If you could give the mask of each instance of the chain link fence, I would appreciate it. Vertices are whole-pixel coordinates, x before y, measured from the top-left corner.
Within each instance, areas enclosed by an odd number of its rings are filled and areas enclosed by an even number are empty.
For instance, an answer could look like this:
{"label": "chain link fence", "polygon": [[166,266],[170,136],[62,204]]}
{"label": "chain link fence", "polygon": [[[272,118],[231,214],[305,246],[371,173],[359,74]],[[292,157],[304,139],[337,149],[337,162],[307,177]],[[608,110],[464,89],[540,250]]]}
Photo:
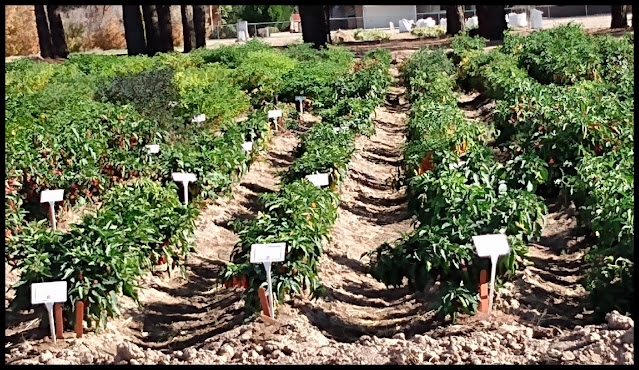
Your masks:
{"label": "chain link fence", "polygon": [[[291,21],[282,21],[280,22],[272,22],[248,23],[248,27],[249,37],[269,37],[280,32],[288,32],[290,29]],[[214,27],[209,37],[211,39],[222,39],[237,38],[237,24],[229,24],[225,25],[219,25]]]}

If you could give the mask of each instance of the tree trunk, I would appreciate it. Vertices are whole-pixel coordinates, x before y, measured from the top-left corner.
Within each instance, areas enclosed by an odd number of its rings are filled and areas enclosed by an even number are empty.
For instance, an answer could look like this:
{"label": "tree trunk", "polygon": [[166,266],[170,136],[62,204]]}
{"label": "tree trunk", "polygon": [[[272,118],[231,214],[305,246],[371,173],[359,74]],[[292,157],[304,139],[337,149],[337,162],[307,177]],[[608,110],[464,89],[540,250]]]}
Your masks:
{"label": "tree trunk", "polygon": [[40,53],[43,58],[53,58],[54,56],[49,27],[45,10],[43,5],[35,5],[35,14],[37,31],[39,42],[40,49]]}
{"label": "tree trunk", "polygon": [[65,38],[63,25],[60,14],[59,9],[59,5],[47,5],[47,11],[48,19],[50,27],[50,32],[52,43],[54,55],[59,58],[66,58],[69,54]]}
{"label": "tree trunk", "polygon": [[611,5],[611,28],[627,28],[628,24],[627,20],[628,6],[626,5]]}
{"label": "tree trunk", "polygon": [[324,22],[327,43],[332,44],[331,34],[330,29],[330,6],[326,5],[324,7],[324,17],[323,24]]}
{"label": "tree trunk", "polygon": [[174,50],[173,45],[172,27],[170,9],[170,5],[158,5],[157,8],[159,28],[161,40],[160,44],[162,52],[170,52]]}
{"label": "tree trunk", "polygon": [[206,5],[193,5],[193,21],[194,29],[196,44],[196,48],[206,47]]}
{"label": "tree trunk", "polygon": [[464,11],[465,9],[464,5],[451,5],[446,7],[447,27],[446,34],[450,35],[454,35],[465,30],[465,22]]}
{"label": "tree trunk", "polygon": [[157,10],[155,5],[144,5],[142,6],[144,22],[147,45],[147,49],[146,51],[149,56],[153,55],[161,50],[161,40],[158,22],[158,17]]}
{"label": "tree trunk", "polygon": [[309,5],[299,5],[299,12],[301,21],[303,41],[306,43],[313,43],[314,48],[318,49],[330,41],[329,23],[327,15],[327,6]]}
{"label": "tree trunk", "polygon": [[142,17],[139,5],[123,5],[123,20],[125,32],[125,37],[129,56],[144,54],[146,50],[146,43],[144,35],[144,27],[142,21]]}
{"label": "tree trunk", "polygon": [[190,5],[181,5],[181,15],[183,32],[184,48],[184,52],[187,53],[194,49],[196,44],[195,39],[194,27],[193,20],[193,7]]}
{"label": "tree trunk", "polygon": [[504,6],[478,6],[476,11],[479,25],[479,35],[490,40],[503,40],[503,33],[507,28],[507,24],[505,18],[505,10]]}

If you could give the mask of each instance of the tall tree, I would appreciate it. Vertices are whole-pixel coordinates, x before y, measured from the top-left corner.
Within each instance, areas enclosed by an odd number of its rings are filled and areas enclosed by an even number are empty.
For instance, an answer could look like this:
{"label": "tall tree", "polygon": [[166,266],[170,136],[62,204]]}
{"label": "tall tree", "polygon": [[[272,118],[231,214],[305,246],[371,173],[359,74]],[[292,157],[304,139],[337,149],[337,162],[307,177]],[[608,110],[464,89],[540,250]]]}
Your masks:
{"label": "tall tree", "polygon": [[314,47],[318,49],[322,46],[326,45],[327,42],[330,42],[330,33],[328,13],[328,6],[322,5],[300,5],[299,9],[301,21],[303,41],[306,43],[312,43]]}
{"label": "tall tree", "polygon": [[194,29],[196,44],[196,48],[206,47],[206,5],[193,5],[193,19]]}
{"label": "tall tree", "polygon": [[193,17],[193,5],[181,5],[181,17],[183,34],[183,38],[184,52],[187,53],[196,48],[196,43],[194,26]]}
{"label": "tall tree", "polygon": [[158,21],[158,17],[157,10],[155,5],[143,5],[142,7],[144,22],[147,45],[147,49],[146,51],[149,56],[153,55],[161,50],[161,40]]}
{"label": "tall tree", "polygon": [[193,18],[193,7],[190,5],[181,5],[181,15],[183,32],[184,48],[184,52],[187,53],[196,48],[194,27]]}
{"label": "tall tree", "polygon": [[49,30],[49,25],[47,20],[47,16],[43,5],[35,5],[35,11],[36,25],[39,42],[41,56],[44,58],[54,58],[53,47]]}
{"label": "tall tree", "polygon": [[465,8],[464,5],[447,5],[446,9],[447,27],[446,34],[450,35],[454,35],[465,30],[465,21],[464,12]]}
{"label": "tall tree", "polygon": [[159,5],[155,8],[157,8],[159,28],[161,40],[160,44],[162,52],[169,52],[174,50],[173,45],[172,24],[171,22],[170,5]]}
{"label": "tall tree", "polygon": [[627,16],[628,12],[628,5],[611,5],[611,28],[627,28],[628,26]]}
{"label": "tall tree", "polygon": [[142,21],[142,17],[139,5],[123,5],[123,19],[128,55],[139,55],[145,53],[146,49],[146,43],[144,33],[144,27]]}
{"label": "tall tree", "polygon": [[61,58],[66,58],[69,54],[67,46],[65,39],[63,24],[61,19],[59,5],[47,5],[47,12],[53,49],[55,56]]}
{"label": "tall tree", "polygon": [[503,33],[507,28],[507,24],[505,18],[505,8],[503,5],[499,6],[483,6],[477,5],[477,14],[479,26],[479,35],[490,40],[503,40]]}

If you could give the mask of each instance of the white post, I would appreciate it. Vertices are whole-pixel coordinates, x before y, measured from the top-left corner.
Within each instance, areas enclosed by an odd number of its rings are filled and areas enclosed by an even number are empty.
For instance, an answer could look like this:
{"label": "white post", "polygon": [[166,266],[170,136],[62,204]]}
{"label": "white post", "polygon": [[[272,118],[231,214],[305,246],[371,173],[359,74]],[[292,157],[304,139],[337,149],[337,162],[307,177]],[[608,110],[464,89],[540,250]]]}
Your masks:
{"label": "white post", "polygon": [[494,284],[496,272],[496,268],[498,257],[497,255],[493,255],[492,257],[491,255],[491,279],[490,286],[489,305],[488,314],[490,314],[492,310],[493,299],[494,293]]}
{"label": "white post", "polygon": [[271,274],[271,262],[264,262],[264,264],[267,276],[268,294],[269,310],[270,316],[273,320],[274,318],[274,312],[273,295],[272,291]]}
{"label": "white post", "polygon": [[55,326],[53,310],[53,307],[54,303],[52,302],[46,302],[45,305],[47,309],[49,318],[50,325],[51,337],[52,339],[54,344],[56,343]]}
{"label": "white post", "polygon": [[53,230],[56,230],[57,225],[55,213],[55,206],[54,208],[55,202],[53,201],[49,201],[51,215],[51,219]]}
{"label": "white post", "polygon": [[185,206],[188,206],[188,182],[183,182],[184,192],[184,200]]}

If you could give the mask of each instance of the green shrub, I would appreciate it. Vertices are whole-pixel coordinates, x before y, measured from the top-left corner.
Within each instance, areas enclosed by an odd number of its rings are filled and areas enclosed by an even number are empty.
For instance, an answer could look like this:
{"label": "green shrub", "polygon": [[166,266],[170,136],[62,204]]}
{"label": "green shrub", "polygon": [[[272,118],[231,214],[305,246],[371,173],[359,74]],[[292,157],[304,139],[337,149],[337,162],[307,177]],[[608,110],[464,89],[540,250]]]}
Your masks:
{"label": "green shrub", "polygon": [[107,194],[105,204],[95,215],[85,216],[81,224],[73,225],[69,233],[53,232],[40,228],[30,234],[22,234],[22,246],[14,251],[21,273],[20,281],[13,286],[17,291],[16,298],[12,302],[12,308],[24,309],[29,307],[30,286],[34,283],[53,280],[66,280],[69,284],[69,299],[64,306],[72,321],[75,303],[81,300],[88,301],[87,316],[91,327],[104,328],[108,317],[114,317],[120,314],[117,294],[123,294],[137,300],[137,279],[162,255],[181,265],[191,248],[189,238],[194,228],[194,219],[198,212],[195,206],[185,208],[180,202],[177,195],[177,187],[172,183],[168,188],[150,180],[141,180],[129,186],[116,186]]}

